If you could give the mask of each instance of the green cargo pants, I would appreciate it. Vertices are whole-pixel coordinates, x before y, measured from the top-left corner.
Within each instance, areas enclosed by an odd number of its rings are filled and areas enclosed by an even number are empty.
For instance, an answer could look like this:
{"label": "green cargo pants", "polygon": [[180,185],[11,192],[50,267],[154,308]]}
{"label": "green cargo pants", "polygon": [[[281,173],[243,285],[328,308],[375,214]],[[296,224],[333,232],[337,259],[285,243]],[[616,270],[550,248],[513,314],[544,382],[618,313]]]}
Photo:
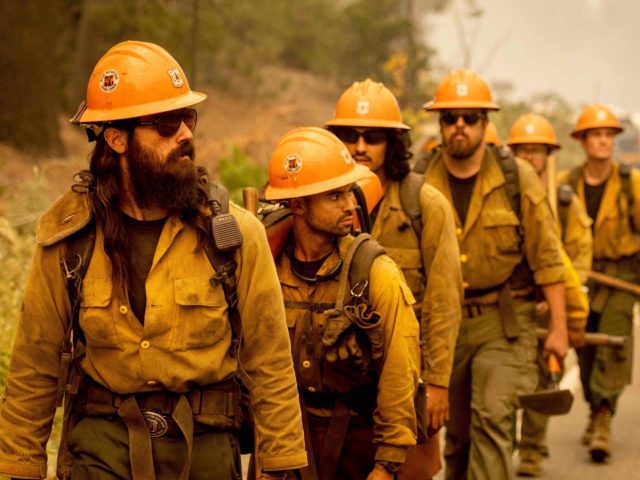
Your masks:
{"label": "green cargo pants", "polygon": [[533,301],[514,300],[517,321],[520,328],[518,338],[510,342],[506,338],[497,305],[463,308],[464,315],[458,336],[450,385],[450,421],[446,424],[445,475],[446,480],[499,480],[512,479],[513,416],[518,406],[518,395],[533,392],[538,381],[535,361],[537,341],[536,334],[535,305]]}
{"label": "green cargo pants", "polygon": [[[592,411],[597,411],[602,404],[607,404],[615,412],[618,398],[630,381],[633,358],[632,342],[633,316],[633,306],[638,297],[628,293],[594,284],[589,284],[589,292],[591,309],[586,328],[586,332],[599,332],[611,335],[629,336],[630,340],[625,348],[595,347],[590,346],[578,350],[581,381],[585,398],[590,405]],[[594,261],[594,267],[607,274],[636,284],[639,278],[638,263],[634,258],[628,257],[617,261]]]}
{"label": "green cargo pants", "polygon": [[[69,440],[69,449],[75,458],[72,472],[72,480],[118,480],[131,478],[127,428],[118,416],[110,417],[86,417],[81,420],[71,433]],[[190,480],[242,480],[240,451],[235,433],[227,431],[209,431],[194,435]],[[166,435],[152,439],[152,447],[156,480],[174,480],[180,477],[187,456],[187,444],[183,437]]]}

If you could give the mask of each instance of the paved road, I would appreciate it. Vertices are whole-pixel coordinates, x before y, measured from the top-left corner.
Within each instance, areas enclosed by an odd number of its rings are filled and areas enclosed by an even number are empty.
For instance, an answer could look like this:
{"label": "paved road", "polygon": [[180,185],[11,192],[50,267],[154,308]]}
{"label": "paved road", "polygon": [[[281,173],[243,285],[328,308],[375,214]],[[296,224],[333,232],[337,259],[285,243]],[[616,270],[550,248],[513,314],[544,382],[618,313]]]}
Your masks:
{"label": "paved road", "polygon": [[[556,417],[549,423],[548,440],[551,457],[544,462],[544,480],[607,480],[611,479],[640,480],[640,453],[638,449],[640,442],[640,341],[637,322],[640,317],[636,314],[636,324],[634,370],[634,381],[625,391],[619,403],[617,415],[613,418],[612,429],[612,456],[606,464],[594,464],[590,459],[587,448],[579,442],[584,431],[589,413],[588,407],[583,398],[578,376],[577,366],[574,370],[569,370],[563,380],[562,387],[571,389],[575,396],[573,407],[569,414]],[[444,475],[441,471],[434,480],[444,480]],[[518,463],[517,454],[514,458],[514,466]],[[573,361],[568,358],[568,364]]]}

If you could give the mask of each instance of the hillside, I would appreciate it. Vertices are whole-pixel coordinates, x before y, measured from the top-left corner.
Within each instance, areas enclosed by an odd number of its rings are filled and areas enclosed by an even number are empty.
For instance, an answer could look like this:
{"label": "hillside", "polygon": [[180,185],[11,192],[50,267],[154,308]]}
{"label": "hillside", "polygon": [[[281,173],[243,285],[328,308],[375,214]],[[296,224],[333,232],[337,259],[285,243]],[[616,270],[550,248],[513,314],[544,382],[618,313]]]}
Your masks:
{"label": "hillside", "polygon": [[[337,98],[341,90],[338,86],[305,72],[265,66],[258,82],[242,84],[236,93],[207,88],[202,89],[209,97],[199,107],[199,122],[195,132],[198,162],[206,166],[215,178],[218,161],[227,155],[230,145],[234,145],[258,163],[266,166],[272,149],[279,138],[287,131],[298,126],[320,125],[331,116]],[[0,144],[0,213],[14,226],[26,225],[35,220],[50,202],[69,188],[74,173],[87,166],[87,158],[92,148],[81,129],[70,125],[67,118],[60,118],[59,123],[66,153],[63,157],[34,158]]]}

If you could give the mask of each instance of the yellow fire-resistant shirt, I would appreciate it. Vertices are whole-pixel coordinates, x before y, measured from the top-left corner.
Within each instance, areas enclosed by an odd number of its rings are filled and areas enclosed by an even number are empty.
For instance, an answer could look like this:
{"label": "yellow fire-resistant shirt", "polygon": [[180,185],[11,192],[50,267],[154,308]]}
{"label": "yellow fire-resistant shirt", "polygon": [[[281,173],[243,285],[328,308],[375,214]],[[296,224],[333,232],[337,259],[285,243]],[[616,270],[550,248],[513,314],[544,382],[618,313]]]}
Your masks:
{"label": "yellow fire-resistant shirt", "polygon": [[[215,273],[204,251],[196,251],[197,233],[176,217],[169,217],[160,236],[151,268],[146,281],[147,302],[144,326],[135,318],[127,299],[120,298],[112,286],[110,263],[104,251],[102,231],[98,228],[92,257],[83,282],[80,324],[85,334],[87,354],[81,364],[85,372],[96,381],[115,392],[125,394],[165,389],[175,392],[186,392],[192,384],[205,385],[222,381],[236,373],[237,361],[228,354],[231,338],[225,297],[220,284],[214,287],[209,281]],[[85,195],[70,193],[59,199],[41,221],[37,235],[38,241],[27,286],[0,416],[0,473],[12,476],[37,478],[46,476],[47,455],[45,450],[55,410],[61,346],[70,317],[70,305],[60,266],[65,244],[59,241],[89,222],[89,210]],[[231,212],[238,221],[243,238],[242,246],[236,253],[238,306],[243,328],[243,342],[240,351],[242,366],[254,383],[251,394],[262,460],[258,468],[273,470],[298,468],[307,464],[294,370],[292,363],[281,291],[263,227],[251,214],[232,204]]]}
{"label": "yellow fire-resistant shirt", "polygon": [[[521,203],[522,226],[524,237],[522,244],[518,229],[520,222],[503,187],[505,183],[504,175],[491,150],[486,149],[473,191],[464,226],[455,211],[457,234],[459,239],[464,287],[471,289],[485,289],[498,286],[507,281],[515,268],[525,256],[534,276],[534,282],[540,286],[564,281],[564,270],[561,254],[561,246],[556,224],[551,212],[544,187],[532,167],[525,161],[517,158]],[[426,181],[442,192],[453,205],[447,171],[443,161],[443,152],[438,152],[434,156],[426,173]]]}
{"label": "yellow fire-resistant shirt", "polygon": [[[414,401],[419,375],[419,364],[418,325],[412,306],[415,301],[398,268],[387,255],[380,255],[373,261],[370,272],[369,299],[372,308],[380,314],[383,324],[383,337],[384,351],[377,389],[376,406],[373,416],[377,460],[404,462],[407,448],[416,444],[416,421]],[[301,303],[325,304],[327,309],[336,301],[339,285],[339,276],[309,284],[291,272],[290,260],[286,254],[281,254],[276,263],[286,305]],[[324,262],[316,274],[321,276],[333,271],[340,260],[345,258],[348,249],[355,238],[348,236],[337,239],[337,249]],[[286,307],[287,322],[295,341],[300,338],[294,332],[302,327],[308,308]],[[310,331],[322,332],[327,315],[315,308],[310,314]],[[304,363],[296,368],[303,372],[316,367],[310,363]],[[316,392],[315,387],[305,387],[307,381],[298,378],[300,388],[308,388],[308,392]]]}
{"label": "yellow fire-resistant shirt", "polygon": [[416,313],[420,319],[423,361],[423,379],[430,384],[448,388],[456,340],[461,317],[462,279],[459,257],[459,251],[452,208],[445,197],[432,186],[425,184],[420,189],[418,201],[421,207],[423,228],[420,240],[400,204],[400,181],[388,181],[372,231],[372,236],[385,248],[387,253],[400,267],[413,294],[417,300]]}
{"label": "yellow fire-resistant shirt", "polygon": [[[640,172],[632,169],[630,181],[633,200],[633,212],[629,212],[627,199],[622,189],[622,182],[619,171],[620,167],[618,163],[614,163],[611,174],[606,184],[593,229],[593,259],[600,259],[617,260],[623,257],[630,256],[640,252],[640,238],[636,232],[640,231]],[[576,193],[580,200],[582,206],[586,211],[586,203],[584,189],[584,179],[581,171]],[[570,184],[570,170],[560,172],[558,179],[559,183]],[[632,213],[633,227],[630,220],[630,213]]]}

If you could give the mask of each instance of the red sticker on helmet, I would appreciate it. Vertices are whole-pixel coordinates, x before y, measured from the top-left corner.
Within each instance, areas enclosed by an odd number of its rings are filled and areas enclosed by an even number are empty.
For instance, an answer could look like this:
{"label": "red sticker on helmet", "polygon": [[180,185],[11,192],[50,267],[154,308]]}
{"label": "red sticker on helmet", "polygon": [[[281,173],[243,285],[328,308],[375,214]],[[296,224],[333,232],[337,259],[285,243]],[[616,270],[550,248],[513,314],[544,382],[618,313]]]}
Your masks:
{"label": "red sticker on helmet", "polygon": [[113,69],[109,69],[104,71],[100,78],[99,85],[101,90],[107,93],[113,92],[117,87],[119,83],[119,75],[117,71]]}

